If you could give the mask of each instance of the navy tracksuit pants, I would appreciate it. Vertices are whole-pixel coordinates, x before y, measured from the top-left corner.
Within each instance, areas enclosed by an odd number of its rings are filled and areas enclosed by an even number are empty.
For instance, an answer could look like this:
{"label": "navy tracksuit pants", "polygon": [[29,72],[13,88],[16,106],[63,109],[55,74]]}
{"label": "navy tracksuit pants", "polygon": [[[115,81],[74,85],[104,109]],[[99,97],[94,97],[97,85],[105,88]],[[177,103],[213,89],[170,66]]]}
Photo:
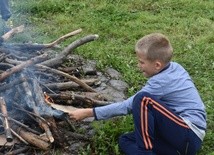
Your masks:
{"label": "navy tracksuit pants", "polygon": [[133,101],[132,114],[133,112],[134,125],[135,129],[134,132],[122,135],[119,139],[119,146],[122,152],[123,152],[127,155],[195,155],[198,150],[200,149],[202,141],[198,138],[196,134],[191,130],[181,118],[171,110],[164,104],[153,96],[149,94],[144,92],[140,92],[140,93],[136,95]]}

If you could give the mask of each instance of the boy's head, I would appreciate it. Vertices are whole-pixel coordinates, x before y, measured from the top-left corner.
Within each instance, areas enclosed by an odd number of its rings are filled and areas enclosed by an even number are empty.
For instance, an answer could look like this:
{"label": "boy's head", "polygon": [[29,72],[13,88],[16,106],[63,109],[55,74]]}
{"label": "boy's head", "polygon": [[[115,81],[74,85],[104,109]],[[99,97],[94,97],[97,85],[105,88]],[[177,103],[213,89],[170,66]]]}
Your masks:
{"label": "boy's head", "polygon": [[160,33],[154,33],[147,35],[140,39],[136,44],[135,49],[138,59],[139,62],[138,65],[141,70],[146,77],[150,77],[160,72],[170,61],[172,57],[173,48],[172,47],[167,37]]}

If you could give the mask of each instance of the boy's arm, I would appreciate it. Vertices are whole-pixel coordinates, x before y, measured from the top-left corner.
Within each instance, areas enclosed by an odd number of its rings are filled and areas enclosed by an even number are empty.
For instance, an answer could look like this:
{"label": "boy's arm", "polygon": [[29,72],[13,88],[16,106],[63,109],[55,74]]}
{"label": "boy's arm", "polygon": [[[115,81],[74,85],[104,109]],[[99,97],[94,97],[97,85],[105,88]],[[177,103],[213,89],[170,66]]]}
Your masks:
{"label": "boy's arm", "polygon": [[95,117],[96,120],[102,120],[110,118],[116,116],[128,114],[131,110],[132,106],[131,107],[134,96],[132,96],[126,100],[121,102],[114,103],[104,106],[93,108],[82,108],[69,112],[69,115],[71,119],[76,120],[82,120],[89,117]]}
{"label": "boy's arm", "polygon": [[113,103],[105,106],[95,107],[93,110],[94,116],[96,120],[104,120],[112,117],[117,116],[125,115],[131,112],[132,108],[132,104],[134,96],[131,97],[121,102]]}

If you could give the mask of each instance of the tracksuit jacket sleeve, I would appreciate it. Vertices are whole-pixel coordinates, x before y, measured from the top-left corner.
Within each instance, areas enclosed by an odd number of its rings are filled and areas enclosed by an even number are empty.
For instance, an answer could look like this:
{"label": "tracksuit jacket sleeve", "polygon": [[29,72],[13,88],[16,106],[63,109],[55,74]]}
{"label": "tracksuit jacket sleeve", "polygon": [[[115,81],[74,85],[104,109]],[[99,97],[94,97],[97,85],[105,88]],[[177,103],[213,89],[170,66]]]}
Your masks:
{"label": "tracksuit jacket sleeve", "polygon": [[131,112],[133,99],[135,95],[123,101],[110,104],[105,106],[99,107],[97,107],[93,109],[94,115],[96,120],[103,120],[116,116],[125,115]]}

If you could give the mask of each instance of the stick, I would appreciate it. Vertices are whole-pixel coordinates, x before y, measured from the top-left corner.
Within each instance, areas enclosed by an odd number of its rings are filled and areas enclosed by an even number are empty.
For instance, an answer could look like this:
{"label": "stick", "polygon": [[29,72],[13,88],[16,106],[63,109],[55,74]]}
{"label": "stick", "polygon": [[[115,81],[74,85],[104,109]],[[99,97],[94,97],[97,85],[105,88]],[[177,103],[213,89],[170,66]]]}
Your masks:
{"label": "stick", "polygon": [[68,57],[66,56],[72,52],[70,51],[72,51],[76,48],[82,45],[91,41],[93,41],[97,39],[98,37],[98,35],[89,35],[87,36],[75,41],[69,45],[56,57],[43,62],[40,64],[51,67],[56,66],[59,64],[60,64]]}
{"label": "stick", "polygon": [[2,40],[1,41],[3,42],[7,40],[14,35],[23,31],[24,29],[24,25],[23,25],[16,27],[12,29],[6,33],[2,36],[1,37]]}
{"label": "stick", "polygon": [[16,66],[12,67],[12,68],[7,70],[0,75],[0,81],[2,81],[6,78],[12,74],[21,70],[26,67],[30,66],[36,63],[38,63],[44,60],[45,58],[46,60],[48,55],[47,54],[43,54],[43,55],[38,56],[30,59],[30,60],[25,61]]}
{"label": "stick", "polygon": [[60,43],[66,39],[79,33],[83,30],[81,29],[77,29],[79,30],[76,30],[67,34],[62,36],[56,40],[50,43],[46,44],[43,45],[47,48],[48,48],[52,47]]}
{"label": "stick", "polygon": [[40,138],[41,137],[30,132],[28,132],[25,130],[14,125],[13,128],[19,135],[20,136],[26,141],[31,144],[43,150],[48,150],[51,144],[50,143],[45,141]]}
{"label": "stick", "polygon": [[[44,85],[50,89],[62,90],[75,89],[79,87],[80,86],[76,83],[71,81],[69,82],[53,83],[46,84]],[[96,82],[100,80],[97,79],[82,79],[84,80],[80,80],[90,86],[94,84]],[[0,89],[1,91],[1,87]]]}
{"label": "stick", "polygon": [[85,96],[72,93],[71,95],[67,94],[48,94],[51,98],[56,99],[62,99],[66,100],[64,99],[69,100],[75,100],[75,99],[83,101],[92,105],[106,105],[110,104],[109,102],[96,100],[92,98]]}
{"label": "stick", "polygon": [[4,100],[3,97],[0,97],[0,104],[2,113],[4,117],[4,122],[3,120],[4,124],[3,122],[4,126],[4,128],[7,141],[8,142],[12,142],[13,140],[13,139],[10,128],[8,120],[8,117],[6,105]]}
{"label": "stick", "polygon": [[30,144],[26,141],[20,136],[12,129],[11,130],[11,131],[13,134],[15,136],[21,141],[27,145]]}

